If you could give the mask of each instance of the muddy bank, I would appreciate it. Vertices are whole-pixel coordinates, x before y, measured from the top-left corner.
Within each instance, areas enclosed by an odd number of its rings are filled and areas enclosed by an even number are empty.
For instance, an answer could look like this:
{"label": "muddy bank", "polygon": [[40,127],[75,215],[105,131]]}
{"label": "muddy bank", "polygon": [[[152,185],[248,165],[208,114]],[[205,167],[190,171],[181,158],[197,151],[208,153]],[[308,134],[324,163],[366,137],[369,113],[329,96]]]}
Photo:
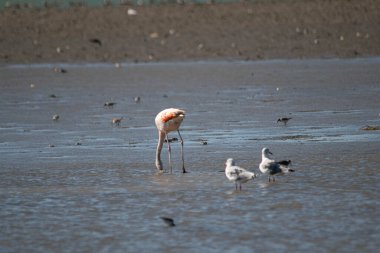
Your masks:
{"label": "muddy bank", "polygon": [[283,58],[347,58],[380,55],[380,2],[375,0],[353,1],[321,1],[304,1],[260,1],[252,3],[193,5],[131,6],[105,7],[78,7],[66,9],[6,9],[0,12],[0,63],[59,62],[118,62],[157,61],[199,59],[234,59],[249,60]]}

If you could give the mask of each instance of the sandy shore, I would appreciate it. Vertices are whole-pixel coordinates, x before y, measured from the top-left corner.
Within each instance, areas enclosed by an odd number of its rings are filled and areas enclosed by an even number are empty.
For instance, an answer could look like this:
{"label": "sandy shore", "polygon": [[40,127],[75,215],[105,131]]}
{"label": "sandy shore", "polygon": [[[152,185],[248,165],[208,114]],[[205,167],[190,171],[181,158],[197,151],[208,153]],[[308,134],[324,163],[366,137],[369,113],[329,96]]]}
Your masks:
{"label": "sandy shore", "polygon": [[[342,0],[330,1],[319,0],[313,1],[303,0],[301,1],[260,1],[253,3],[194,5],[126,6],[93,8],[89,7],[78,7],[66,9],[49,8],[45,9],[6,9],[0,12],[0,63],[67,62],[117,62],[122,61],[133,62],[144,61],[218,59],[232,59],[249,60],[283,58],[345,58],[375,56],[380,55],[380,2],[375,0],[351,1]],[[136,15],[130,15],[130,9],[136,10]]]}

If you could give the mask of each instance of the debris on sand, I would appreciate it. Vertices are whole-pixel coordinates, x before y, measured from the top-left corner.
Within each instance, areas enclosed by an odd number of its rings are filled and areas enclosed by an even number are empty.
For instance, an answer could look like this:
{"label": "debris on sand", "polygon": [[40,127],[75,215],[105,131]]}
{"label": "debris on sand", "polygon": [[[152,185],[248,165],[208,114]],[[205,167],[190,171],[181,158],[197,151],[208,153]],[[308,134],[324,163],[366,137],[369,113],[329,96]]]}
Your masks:
{"label": "debris on sand", "polygon": [[95,38],[88,40],[92,43],[97,44],[100,46],[102,46],[102,43],[100,39]]}
{"label": "debris on sand", "polygon": [[127,12],[127,14],[131,16],[136,15],[137,15],[137,11],[133,9],[129,8]]}

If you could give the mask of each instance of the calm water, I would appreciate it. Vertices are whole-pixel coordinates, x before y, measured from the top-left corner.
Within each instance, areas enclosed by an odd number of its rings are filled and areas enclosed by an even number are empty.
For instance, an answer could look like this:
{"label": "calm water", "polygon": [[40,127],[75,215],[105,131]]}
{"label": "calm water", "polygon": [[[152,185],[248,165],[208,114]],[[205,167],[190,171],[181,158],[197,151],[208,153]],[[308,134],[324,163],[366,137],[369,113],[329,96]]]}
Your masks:
{"label": "calm water", "polygon": [[[366,125],[380,125],[379,108],[380,86],[380,58],[352,60],[316,60],[294,61],[171,63],[124,65],[120,69],[110,65],[61,65],[68,73],[55,73],[50,65],[17,65],[0,67],[0,97],[2,104],[0,111],[0,218],[1,225],[0,252],[306,252],[375,252],[380,246],[379,166],[380,158],[380,132],[359,130]],[[153,163],[157,137],[154,121],[155,114],[167,106],[183,108],[188,112],[181,131],[185,141],[185,157],[188,174],[180,174],[180,145],[173,142],[174,174],[157,174]],[[277,159],[291,159],[296,172],[286,177],[278,177],[275,183],[268,183],[265,175],[243,185],[243,191],[235,191],[234,184],[227,181],[223,172],[225,159],[232,157],[243,167],[258,172],[261,148],[270,147]],[[177,227],[166,227],[159,216],[173,217]],[[286,127],[276,123],[277,117],[288,116],[293,118]],[[112,117],[124,117],[120,127],[111,126]],[[106,100],[118,103],[112,108],[104,108]],[[60,114],[58,122],[52,122],[52,114]],[[141,103],[135,104],[133,96],[141,96]],[[166,148],[162,160],[167,164]]]}

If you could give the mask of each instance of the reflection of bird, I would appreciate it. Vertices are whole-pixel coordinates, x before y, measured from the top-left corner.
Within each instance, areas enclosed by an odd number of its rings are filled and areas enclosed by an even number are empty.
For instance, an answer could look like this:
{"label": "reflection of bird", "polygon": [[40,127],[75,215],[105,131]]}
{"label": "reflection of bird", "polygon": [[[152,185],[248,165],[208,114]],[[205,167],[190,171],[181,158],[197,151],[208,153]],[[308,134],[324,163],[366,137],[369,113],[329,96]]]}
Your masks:
{"label": "reflection of bird", "polygon": [[155,119],[155,123],[157,127],[159,135],[159,139],[156,151],[156,161],[155,161],[157,169],[161,171],[163,170],[163,165],[161,159],[161,152],[164,141],[166,139],[168,146],[168,151],[170,171],[172,172],[171,155],[171,150],[170,143],[168,140],[168,133],[172,131],[177,131],[180,139],[181,147],[182,163],[182,167],[183,173],[186,173],[184,163],[183,140],[180,133],[179,128],[185,116],[185,111],[178,109],[174,108],[170,108],[164,110],[157,114]]}
{"label": "reflection of bird", "polygon": [[281,117],[283,118],[279,118],[277,121],[278,124],[280,122],[284,123],[285,126],[289,120],[293,118]]}
{"label": "reflection of bird", "polygon": [[244,183],[248,182],[249,180],[253,180],[255,177],[255,173],[246,170],[238,166],[236,166],[234,161],[232,158],[228,158],[226,162],[226,166],[225,171],[226,176],[230,181],[234,181],[236,190],[238,189],[238,183],[240,191],[242,188],[241,184]]}
{"label": "reflection of bird", "polygon": [[274,175],[279,175],[284,174],[290,172],[294,172],[294,170],[289,168],[291,162],[290,160],[286,160],[277,162],[268,156],[273,155],[269,149],[267,148],[263,148],[262,151],[262,160],[259,167],[261,172],[265,174],[268,173],[269,175],[269,183],[271,180],[271,176],[273,180],[274,183],[275,179]]}
{"label": "reflection of bird", "polygon": [[175,226],[174,220],[170,218],[166,217],[160,217],[166,225],[171,227]]}

